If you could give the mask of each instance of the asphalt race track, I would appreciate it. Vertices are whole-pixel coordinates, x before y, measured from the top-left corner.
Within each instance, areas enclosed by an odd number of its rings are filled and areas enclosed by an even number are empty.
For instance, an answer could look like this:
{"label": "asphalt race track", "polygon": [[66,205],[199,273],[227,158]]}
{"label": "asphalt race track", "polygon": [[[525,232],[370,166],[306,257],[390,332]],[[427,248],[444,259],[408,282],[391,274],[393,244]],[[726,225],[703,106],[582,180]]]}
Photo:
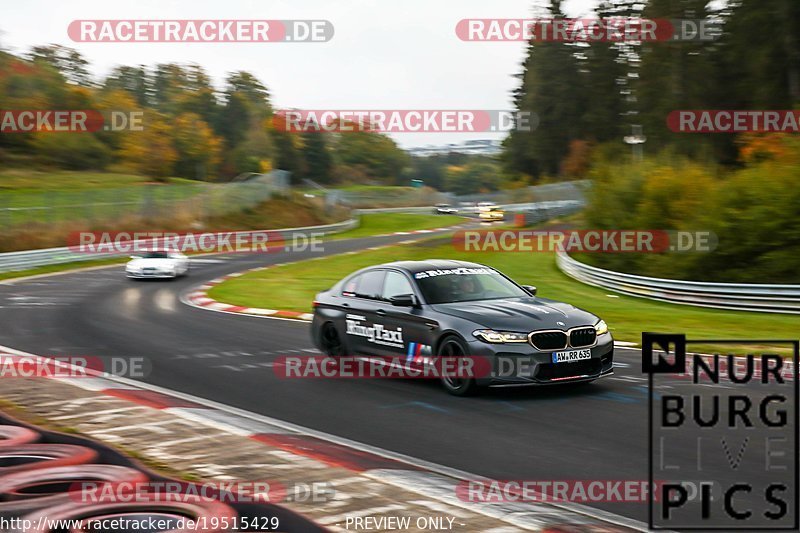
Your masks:
{"label": "asphalt race track", "polygon": [[[152,362],[152,373],[145,378],[147,382],[472,473],[499,479],[560,480],[647,480],[647,379],[641,372],[641,352],[617,347],[615,375],[586,386],[509,389],[494,389],[476,398],[449,397],[435,382],[400,380],[289,380],[276,377],[271,364],[280,355],[314,353],[307,323],[225,314],[191,307],[180,302],[180,294],[205,281],[252,267],[353,250],[426,236],[395,235],[326,242],[324,254],[308,252],[206,256],[194,262],[189,276],[175,281],[132,281],[125,278],[122,266],[67,274],[0,285],[0,344],[40,355],[145,356]],[[647,515],[646,503],[599,503],[591,505],[645,522]],[[686,453],[692,454],[692,442],[686,442]]]}

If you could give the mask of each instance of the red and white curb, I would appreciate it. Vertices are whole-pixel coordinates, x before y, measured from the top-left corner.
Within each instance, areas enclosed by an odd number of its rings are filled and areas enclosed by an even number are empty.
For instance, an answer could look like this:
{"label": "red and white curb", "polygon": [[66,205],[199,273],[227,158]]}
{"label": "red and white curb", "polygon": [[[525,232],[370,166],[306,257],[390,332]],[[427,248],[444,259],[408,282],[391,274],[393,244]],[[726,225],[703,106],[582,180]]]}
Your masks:
{"label": "red and white curb", "polygon": [[[543,503],[511,502],[496,504],[462,501],[457,495],[457,486],[464,481],[492,481],[487,478],[333,435],[187,394],[116,376],[103,375],[87,370],[93,377],[49,378],[83,389],[161,411],[188,422],[248,438],[300,458],[311,458],[330,466],[349,470],[358,475],[433,499],[451,506],[456,506],[497,520],[515,528],[543,532],[558,524],[558,531],[570,531],[573,527],[581,531],[601,531],[605,533],[648,532],[646,524],[605,511],[574,503]],[[31,358],[44,361],[49,359],[0,345],[0,357]],[[324,522],[335,522],[343,517],[334,516]],[[76,367],[62,363],[55,363],[60,366]]]}
{"label": "red and white curb", "polygon": [[[180,299],[184,303],[193,307],[219,312],[245,315],[263,318],[274,318],[304,321],[308,322],[313,319],[314,314],[287,310],[271,309],[241,306],[218,301],[209,296],[208,291],[215,286],[249,272],[260,271],[275,267],[282,266],[300,261],[292,261],[244,270],[213,279],[191,289],[183,294]],[[460,224],[453,226],[393,233],[373,236],[377,237],[383,237],[395,235],[413,235],[428,234],[454,230],[463,227],[469,224]],[[366,251],[375,251],[389,246],[404,245],[416,242],[414,239],[397,243],[370,247],[363,250],[351,251],[305,259],[301,261],[312,260],[334,257],[340,255],[350,255]]]}
{"label": "red and white curb", "polygon": [[265,266],[231,274],[211,280],[202,285],[196,287],[181,297],[181,301],[194,307],[220,312],[249,315],[262,317],[291,319],[305,321],[309,321],[313,318],[313,314],[286,310],[280,310],[248,307],[229,304],[215,300],[208,295],[207,291],[216,285],[233,278],[240,276],[244,273],[259,270],[264,270]]}

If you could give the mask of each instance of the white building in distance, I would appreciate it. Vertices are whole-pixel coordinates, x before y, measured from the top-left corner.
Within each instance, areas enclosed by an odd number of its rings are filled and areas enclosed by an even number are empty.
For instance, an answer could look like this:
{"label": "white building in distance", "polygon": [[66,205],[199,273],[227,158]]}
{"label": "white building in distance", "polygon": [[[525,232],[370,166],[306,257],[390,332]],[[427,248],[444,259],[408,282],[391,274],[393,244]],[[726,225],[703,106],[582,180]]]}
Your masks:
{"label": "white building in distance", "polygon": [[436,155],[444,155],[452,152],[464,154],[477,155],[495,155],[500,153],[502,149],[501,145],[501,141],[489,139],[476,139],[462,142],[436,146],[432,145],[427,145],[423,147],[408,148],[407,152],[412,156],[425,157]]}

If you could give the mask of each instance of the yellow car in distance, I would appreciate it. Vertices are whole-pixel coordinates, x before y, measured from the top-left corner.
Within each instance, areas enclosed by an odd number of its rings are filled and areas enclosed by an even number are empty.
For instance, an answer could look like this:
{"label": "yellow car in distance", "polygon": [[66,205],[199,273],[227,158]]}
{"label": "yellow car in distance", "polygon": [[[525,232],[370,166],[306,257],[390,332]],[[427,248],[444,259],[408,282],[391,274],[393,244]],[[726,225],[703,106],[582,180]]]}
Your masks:
{"label": "yellow car in distance", "polygon": [[483,221],[491,222],[496,221],[503,221],[505,217],[505,214],[501,207],[493,204],[480,204],[478,208],[479,218]]}

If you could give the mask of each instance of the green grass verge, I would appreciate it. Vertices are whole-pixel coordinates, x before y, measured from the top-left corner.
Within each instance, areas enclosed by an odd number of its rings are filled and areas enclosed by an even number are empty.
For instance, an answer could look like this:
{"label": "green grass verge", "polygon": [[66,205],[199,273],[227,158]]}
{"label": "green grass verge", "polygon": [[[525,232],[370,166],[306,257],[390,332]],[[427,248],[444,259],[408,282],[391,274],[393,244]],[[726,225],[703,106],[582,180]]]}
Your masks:
{"label": "green grass verge", "polygon": [[341,233],[335,234],[330,237],[334,239],[351,238],[357,238],[378,235],[400,231],[412,231],[445,227],[465,222],[464,218],[458,216],[448,215],[413,214],[405,213],[368,213],[360,216],[360,223],[358,227]]}
{"label": "green grass verge", "polygon": [[456,250],[450,243],[436,239],[409,246],[394,246],[378,250],[295,263],[243,275],[220,284],[210,290],[211,297],[220,301],[242,306],[310,312],[312,299],[317,292],[328,288],[350,272],[369,265],[401,259],[408,260],[435,258],[447,258],[474,261],[495,267],[520,283],[538,286],[540,296],[568,302],[605,318],[617,340],[640,343],[642,331],[683,332],[690,338],[769,338],[796,339],[800,330],[800,323],[796,316],[719,310],[665,303],[619,295],[580,283],[564,275],[556,266],[554,256],[549,253],[464,252]]}
{"label": "green grass verge", "polygon": [[205,184],[180,178],[170,178],[164,183],[152,184],[147,177],[130,174],[77,171],[59,171],[45,172],[11,169],[0,171],[0,226],[10,227],[42,222],[51,224],[79,220],[91,220],[99,217],[114,218],[125,213],[138,213],[143,202],[148,199],[157,206],[166,203],[170,205],[178,200],[185,200],[205,190]]}
{"label": "green grass verge", "polygon": [[[141,175],[123,173],[55,170],[46,172],[24,169],[5,169],[0,171],[0,190],[24,192],[32,191],[53,190],[72,191],[90,189],[103,189],[145,185],[153,180]],[[180,178],[169,178],[167,183],[176,185],[196,183],[191,180]]]}

